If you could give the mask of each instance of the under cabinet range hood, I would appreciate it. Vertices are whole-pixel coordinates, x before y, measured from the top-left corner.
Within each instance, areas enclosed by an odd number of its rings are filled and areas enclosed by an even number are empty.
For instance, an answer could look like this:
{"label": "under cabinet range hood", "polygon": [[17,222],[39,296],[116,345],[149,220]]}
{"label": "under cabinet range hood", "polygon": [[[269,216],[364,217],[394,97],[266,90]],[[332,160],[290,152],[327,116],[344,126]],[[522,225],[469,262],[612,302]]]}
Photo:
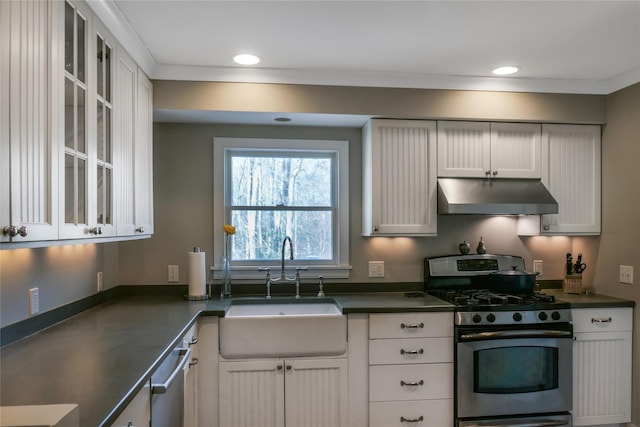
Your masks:
{"label": "under cabinet range hood", "polygon": [[438,178],[438,214],[472,214],[487,215],[554,214],[558,213],[558,203],[539,179],[498,179],[476,178]]}

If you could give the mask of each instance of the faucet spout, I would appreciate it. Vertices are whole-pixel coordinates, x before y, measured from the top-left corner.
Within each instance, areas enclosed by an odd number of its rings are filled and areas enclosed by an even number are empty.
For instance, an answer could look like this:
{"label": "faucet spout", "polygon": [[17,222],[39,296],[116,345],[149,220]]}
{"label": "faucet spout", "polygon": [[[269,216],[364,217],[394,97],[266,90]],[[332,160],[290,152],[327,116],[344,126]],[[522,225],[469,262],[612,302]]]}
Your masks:
{"label": "faucet spout", "polygon": [[285,251],[287,240],[289,244],[290,261],[294,259],[293,252],[293,245],[292,240],[289,236],[285,236],[282,243],[281,260],[281,274],[280,278],[281,280],[285,280],[286,279],[285,270]]}

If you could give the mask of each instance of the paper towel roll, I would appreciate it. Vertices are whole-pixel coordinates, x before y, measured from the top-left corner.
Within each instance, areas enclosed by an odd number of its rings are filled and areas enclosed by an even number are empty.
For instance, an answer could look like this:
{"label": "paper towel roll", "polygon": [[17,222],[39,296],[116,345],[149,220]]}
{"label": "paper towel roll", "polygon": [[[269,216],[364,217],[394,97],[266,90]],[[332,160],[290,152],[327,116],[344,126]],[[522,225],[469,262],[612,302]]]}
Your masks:
{"label": "paper towel roll", "polygon": [[205,252],[188,252],[188,274],[189,296],[202,296],[206,294],[206,273]]}

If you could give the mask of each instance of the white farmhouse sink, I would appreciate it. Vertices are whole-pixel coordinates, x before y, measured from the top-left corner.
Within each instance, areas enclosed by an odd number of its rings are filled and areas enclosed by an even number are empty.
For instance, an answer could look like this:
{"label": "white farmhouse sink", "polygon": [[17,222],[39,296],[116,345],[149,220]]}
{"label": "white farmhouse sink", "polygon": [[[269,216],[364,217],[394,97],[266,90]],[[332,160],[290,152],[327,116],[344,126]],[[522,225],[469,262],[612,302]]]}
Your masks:
{"label": "white farmhouse sink", "polygon": [[268,357],[331,356],[344,354],[346,350],[347,330],[346,317],[334,302],[310,302],[297,300],[289,302],[256,300],[252,301],[234,301],[220,321],[220,353],[226,359]]}

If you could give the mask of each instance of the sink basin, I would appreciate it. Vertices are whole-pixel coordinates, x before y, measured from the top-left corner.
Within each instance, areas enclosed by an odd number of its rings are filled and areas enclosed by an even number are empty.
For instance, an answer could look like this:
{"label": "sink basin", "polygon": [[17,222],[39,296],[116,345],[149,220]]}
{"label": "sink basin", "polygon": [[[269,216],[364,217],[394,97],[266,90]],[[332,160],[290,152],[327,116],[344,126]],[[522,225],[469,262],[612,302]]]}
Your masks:
{"label": "sink basin", "polygon": [[225,312],[225,318],[240,317],[259,317],[282,316],[322,316],[341,315],[342,313],[335,304],[329,303],[304,303],[300,304],[292,303],[275,303],[271,304],[265,303],[258,303],[254,304],[234,304]]}
{"label": "sink basin", "polygon": [[346,318],[334,301],[299,300],[278,301],[278,300],[235,300],[220,320],[220,353],[226,359],[249,358],[318,356],[334,356],[344,354],[346,350],[347,334],[347,323]]}

